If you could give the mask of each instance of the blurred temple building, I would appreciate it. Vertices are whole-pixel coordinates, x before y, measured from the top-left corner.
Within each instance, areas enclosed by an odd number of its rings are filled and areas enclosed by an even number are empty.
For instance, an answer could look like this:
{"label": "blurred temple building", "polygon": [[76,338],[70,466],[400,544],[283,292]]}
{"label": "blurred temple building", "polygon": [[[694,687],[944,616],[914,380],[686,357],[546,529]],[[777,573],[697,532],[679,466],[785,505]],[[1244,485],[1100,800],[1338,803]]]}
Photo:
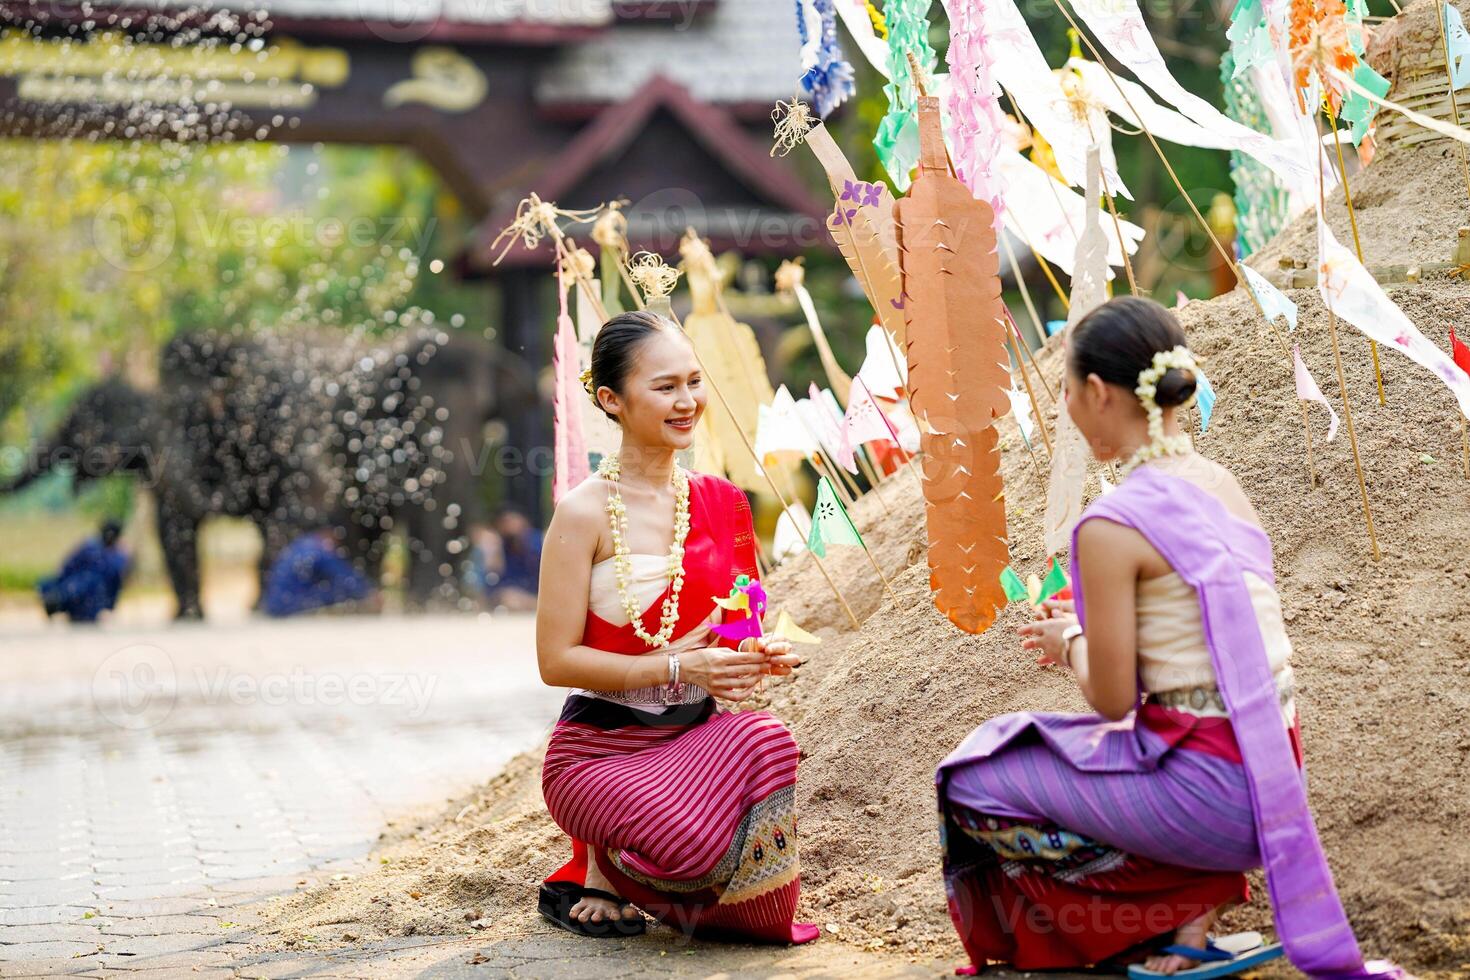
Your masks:
{"label": "blurred temple building", "polygon": [[[282,0],[240,5],[152,0],[0,0],[0,134],[11,136],[399,144],[411,147],[433,166],[480,225],[457,263],[461,276],[494,278],[499,307],[486,313],[506,347],[540,367],[550,356],[546,279],[552,267],[549,245],[531,253],[516,245],[497,267],[490,245],[530,191],[571,210],[625,198],[631,248],[673,254],[686,227],[694,227],[719,250],[736,248],[748,256],[792,256],[823,242],[826,205],[797,176],[790,162],[769,155],[773,103],[792,98],[800,72],[795,6],[790,0]],[[528,405],[506,419],[512,444],[526,448],[549,444],[549,412]],[[539,511],[539,489],[516,486],[512,501],[533,514]],[[166,126],[149,125],[162,109]]]}

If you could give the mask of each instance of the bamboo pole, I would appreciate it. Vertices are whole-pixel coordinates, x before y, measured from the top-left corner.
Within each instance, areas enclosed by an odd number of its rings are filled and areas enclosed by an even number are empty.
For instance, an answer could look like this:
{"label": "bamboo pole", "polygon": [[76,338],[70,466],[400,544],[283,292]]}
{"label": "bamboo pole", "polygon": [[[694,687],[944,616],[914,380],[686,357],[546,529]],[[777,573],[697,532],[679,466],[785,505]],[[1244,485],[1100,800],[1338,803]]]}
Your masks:
{"label": "bamboo pole", "polygon": [[1310,425],[1306,402],[1298,398],[1300,408],[1303,416],[1304,427],[1306,431],[1307,439],[1306,445],[1307,449],[1307,460],[1309,472],[1310,487],[1315,488],[1318,482],[1313,455],[1313,450]]}
{"label": "bamboo pole", "polygon": [[[790,510],[790,503],[780,491],[770,473],[755,452],[753,446],[741,427],[737,426],[735,428],[748,452],[784,511]],[[855,629],[860,629],[861,625],[852,609],[818,556],[812,553],[811,557],[850,620]],[[723,393],[705,368],[696,348],[691,343],[691,348],[710,388],[715,394],[724,409],[734,417],[730,406]],[[670,316],[677,325],[678,319],[670,312]]]}
{"label": "bamboo pole", "polygon": [[1268,318],[1230,251],[1225,247],[1190,197],[1161,147],[1116,76],[1109,67],[1092,41],[1080,28],[1076,21],[1060,0],[1053,0],[1054,4],[1078,35],[1082,43],[1086,45],[1096,62],[1101,65],[1129,109],[1139,121],[1140,127],[1163,165],[1172,182],[1209,238],[1216,250],[1236,277],[1238,283],[1242,285],[1263,319],[1270,325],[1287,360],[1291,361],[1291,352],[1274,321]]}
{"label": "bamboo pole", "polygon": [[[1344,190],[1344,197],[1358,261],[1363,264],[1364,259],[1351,191],[1349,185],[1337,122],[1337,117],[1329,105],[1323,104],[1331,124],[1338,165],[1338,171]],[[1380,405],[1386,406],[1386,401],[1377,342],[1370,338],[1369,343]],[[1464,145],[1459,144],[1463,152]]]}
{"label": "bamboo pole", "polygon": [[[1454,83],[1452,60],[1447,40],[1444,8],[1440,7],[1437,12],[1438,16],[1438,23],[1445,63],[1447,84],[1455,126],[1461,123]],[[1467,151],[1464,143],[1456,141],[1462,172],[1468,196],[1470,193],[1470,162],[1467,162]]]}
{"label": "bamboo pole", "polygon": [[[1347,429],[1349,435],[1372,554],[1375,561],[1380,560],[1381,556],[1373,523],[1370,504],[1354,426],[1337,333],[1337,319],[1326,290],[1323,290],[1323,298],[1329,317],[1329,329]],[[1322,176],[1319,168],[1318,180],[1319,190],[1319,220],[1324,220],[1320,214],[1325,212],[1325,192]],[[1319,154],[1325,163],[1325,149],[1321,149],[1319,141]]]}
{"label": "bamboo pole", "polygon": [[1014,336],[1008,335],[1027,394],[1047,451],[1048,461],[1053,459],[1053,449],[1047,430],[1044,417],[1041,412],[1022,356]]}
{"label": "bamboo pole", "polygon": [[[1005,236],[999,236],[1004,247],[1023,300],[1037,330],[1039,340],[1044,345],[1048,338],[1044,325],[1037,312],[1024,279],[1021,275],[1013,247]],[[1011,327],[1019,339],[1022,348],[1030,359],[1050,399],[1055,406],[1058,402],[1058,395],[1051,387],[1036,361],[1029,345],[1021,335],[1014,319],[1010,317]]]}

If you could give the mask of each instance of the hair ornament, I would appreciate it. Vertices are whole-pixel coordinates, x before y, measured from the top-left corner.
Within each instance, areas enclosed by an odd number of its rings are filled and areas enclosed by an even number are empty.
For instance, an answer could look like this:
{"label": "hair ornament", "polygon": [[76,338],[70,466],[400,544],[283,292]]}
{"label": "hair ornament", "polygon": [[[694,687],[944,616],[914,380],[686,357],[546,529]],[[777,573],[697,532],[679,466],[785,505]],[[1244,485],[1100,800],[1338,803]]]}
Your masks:
{"label": "hair ornament", "polygon": [[[1155,353],[1150,366],[1140,373],[1134,390],[1148,416],[1149,443],[1143,446],[1122,466],[1121,475],[1125,477],[1138,466],[1152,459],[1170,455],[1182,455],[1191,451],[1194,445],[1187,434],[1169,436],[1164,433],[1163,412],[1157,401],[1157,384],[1170,369],[1190,372],[1197,379],[1199,375],[1197,363],[1191,352],[1183,345]],[[1197,395],[1192,395],[1180,407],[1187,407],[1194,404]]]}
{"label": "hair ornament", "polygon": [[596,401],[596,390],[593,384],[593,377],[591,369],[587,368],[582,371],[579,376],[579,381],[589,397]]}

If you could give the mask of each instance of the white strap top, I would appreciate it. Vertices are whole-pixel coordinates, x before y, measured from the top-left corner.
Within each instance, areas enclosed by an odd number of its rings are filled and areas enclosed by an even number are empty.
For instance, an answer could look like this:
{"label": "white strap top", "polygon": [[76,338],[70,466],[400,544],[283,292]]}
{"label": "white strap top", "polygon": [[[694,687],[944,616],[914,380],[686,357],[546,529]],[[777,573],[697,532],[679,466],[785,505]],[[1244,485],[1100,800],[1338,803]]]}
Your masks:
{"label": "white strap top", "polygon": [[[592,565],[588,602],[588,610],[613,626],[627,626],[630,622],[618,590],[615,560],[610,557]],[[668,555],[629,554],[630,570],[629,592],[644,613],[663,596],[669,585]],[[574,689],[571,693],[632,705],[643,711],[662,713],[670,707],[663,705],[664,687],[660,686],[613,692]],[[709,646],[713,638],[707,626],[718,621],[719,607],[715,607],[706,624],[672,640],[664,651],[677,653]],[[684,703],[696,703],[705,697],[705,691],[697,686],[685,683]]]}
{"label": "white strap top", "polygon": [[[1140,679],[1145,690],[1153,693],[1213,689],[1218,684],[1205,638],[1197,591],[1174,572],[1138,582],[1136,636]],[[1296,712],[1291,696],[1295,684],[1289,662],[1292,646],[1285,630],[1279,596],[1269,582],[1247,571],[1245,578],[1271,668],[1283,698],[1283,712],[1289,722]],[[1207,697],[1201,704],[1167,702],[1197,715],[1227,714]]]}

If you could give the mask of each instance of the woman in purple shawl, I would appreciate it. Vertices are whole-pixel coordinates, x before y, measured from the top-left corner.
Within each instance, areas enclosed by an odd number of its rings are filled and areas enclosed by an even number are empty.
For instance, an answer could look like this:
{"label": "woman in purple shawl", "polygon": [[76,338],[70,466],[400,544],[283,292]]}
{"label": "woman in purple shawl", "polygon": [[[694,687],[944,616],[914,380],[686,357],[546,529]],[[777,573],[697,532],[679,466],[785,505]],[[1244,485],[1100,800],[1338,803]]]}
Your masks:
{"label": "woman in purple shawl", "polygon": [[1281,947],[1237,937],[1213,943],[1211,930],[1223,907],[1249,898],[1244,872],[1264,865],[1282,947],[1295,966],[1314,977],[1402,976],[1387,962],[1364,963],[1338,899],[1307,805],[1287,635],[1274,582],[1270,544],[1247,497],[1229,471],[1195,453],[1176,416],[1193,399],[1197,375],[1181,329],[1169,311],[1149,300],[1122,297],[1100,306],[1074,327],[1069,343],[1067,410],[1097,459],[1121,461],[1122,483],[1087,509],[1072,535],[1074,602],[1054,602],[1020,633],[1041,662],[1070,669],[1096,714],[1019,713],[995,718],[978,728],[941,765],[937,777],[943,831],[945,880],[952,917],[975,967],[1002,960],[1025,970],[1130,962],[1129,975],[1203,978],[1235,973],[1281,954]]}

